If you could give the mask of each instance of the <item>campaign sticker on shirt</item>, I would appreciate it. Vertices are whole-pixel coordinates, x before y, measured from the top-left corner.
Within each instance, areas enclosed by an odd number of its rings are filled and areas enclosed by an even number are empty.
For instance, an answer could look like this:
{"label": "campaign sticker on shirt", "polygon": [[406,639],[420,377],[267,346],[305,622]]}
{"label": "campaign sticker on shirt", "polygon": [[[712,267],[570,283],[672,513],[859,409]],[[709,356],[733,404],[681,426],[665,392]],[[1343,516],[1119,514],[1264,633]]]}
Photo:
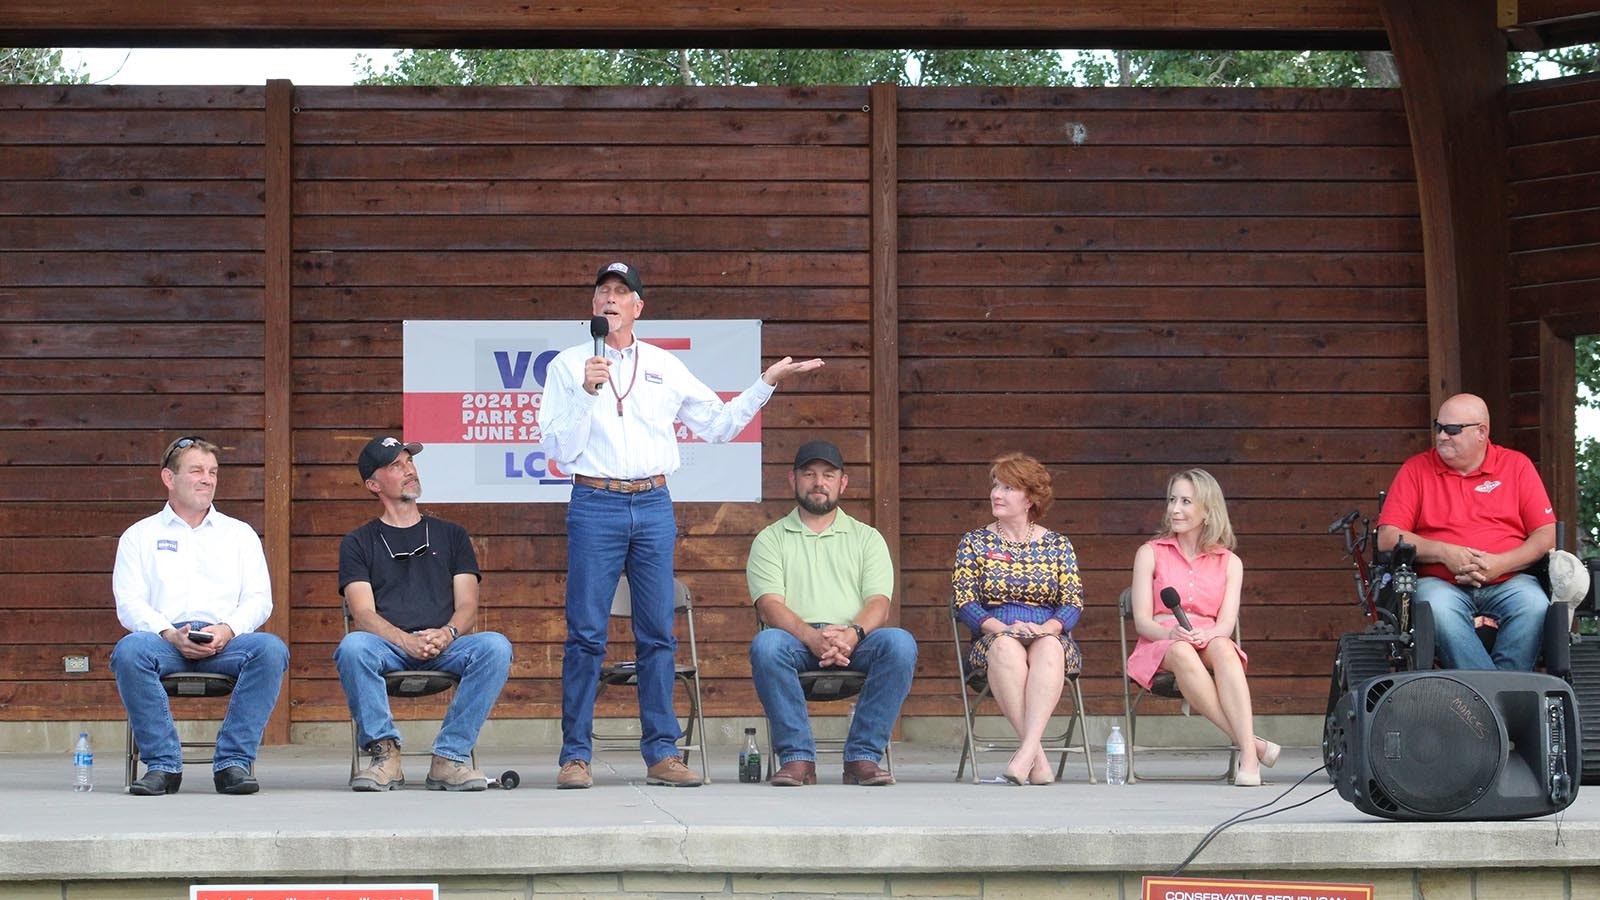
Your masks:
{"label": "campaign sticker on shirt", "polygon": [[178,551],[178,542],[174,539],[158,539],[156,547],[158,551],[166,550],[175,552]]}
{"label": "campaign sticker on shirt", "polygon": [[1015,560],[1009,552],[1000,550],[988,550],[985,555],[987,559],[1005,562],[1011,562]]}
{"label": "campaign sticker on shirt", "polygon": [[662,384],[663,380],[662,375],[658,373],[646,370],[644,374],[647,383]]}

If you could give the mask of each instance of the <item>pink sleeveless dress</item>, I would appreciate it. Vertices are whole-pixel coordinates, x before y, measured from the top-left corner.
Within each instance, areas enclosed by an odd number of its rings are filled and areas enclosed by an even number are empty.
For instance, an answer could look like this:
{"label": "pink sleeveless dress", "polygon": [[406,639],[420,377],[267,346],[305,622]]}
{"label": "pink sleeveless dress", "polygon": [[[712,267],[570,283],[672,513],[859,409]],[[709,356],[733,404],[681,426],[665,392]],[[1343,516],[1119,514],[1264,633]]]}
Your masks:
{"label": "pink sleeveless dress", "polygon": [[[1156,554],[1151,599],[1155,621],[1169,625],[1176,620],[1160,601],[1162,588],[1171,587],[1178,591],[1182,607],[1196,630],[1214,626],[1224,598],[1229,561],[1234,555],[1229,549],[1220,548],[1191,560],[1185,557],[1172,536],[1147,542]],[[1141,636],[1126,663],[1127,676],[1147,689],[1173,640],[1152,640]],[[1248,666],[1248,657],[1241,648],[1238,652],[1242,663]]]}

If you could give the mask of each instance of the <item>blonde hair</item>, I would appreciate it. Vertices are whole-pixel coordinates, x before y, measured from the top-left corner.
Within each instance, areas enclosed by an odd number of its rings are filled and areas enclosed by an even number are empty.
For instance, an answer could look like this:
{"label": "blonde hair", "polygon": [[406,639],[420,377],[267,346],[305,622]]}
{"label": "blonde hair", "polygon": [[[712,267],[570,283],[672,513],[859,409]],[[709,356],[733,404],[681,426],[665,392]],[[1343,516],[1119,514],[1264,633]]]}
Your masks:
{"label": "blonde hair", "polygon": [[1053,504],[1053,493],[1052,478],[1049,472],[1037,459],[1019,452],[1012,452],[994,459],[990,472],[991,481],[1001,483],[1024,492],[1032,507],[1029,512],[1029,522],[1039,521]]}
{"label": "blonde hair", "polygon": [[[1207,553],[1221,547],[1231,550],[1236,547],[1236,540],[1227,511],[1224,496],[1219,483],[1210,473],[1200,468],[1191,468],[1175,474],[1167,481],[1166,497],[1170,499],[1175,484],[1180,480],[1190,482],[1194,489],[1194,500],[1205,516],[1199,539],[1199,549]],[[1156,538],[1172,537],[1170,509],[1163,514],[1161,528]]]}

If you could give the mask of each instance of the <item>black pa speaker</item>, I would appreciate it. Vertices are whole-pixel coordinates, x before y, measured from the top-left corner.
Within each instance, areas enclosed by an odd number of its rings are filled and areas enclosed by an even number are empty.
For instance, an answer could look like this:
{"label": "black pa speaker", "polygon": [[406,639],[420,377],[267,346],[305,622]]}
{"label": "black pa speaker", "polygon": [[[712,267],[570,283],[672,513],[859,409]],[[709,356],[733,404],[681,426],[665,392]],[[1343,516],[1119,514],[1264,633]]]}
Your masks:
{"label": "black pa speaker", "polygon": [[1542,674],[1485,670],[1443,670],[1382,675],[1355,686],[1337,704],[1331,724],[1330,770],[1340,795],[1366,814],[1401,820],[1500,820],[1547,815],[1565,809],[1576,797],[1581,761],[1577,704],[1571,687],[1561,679]]}

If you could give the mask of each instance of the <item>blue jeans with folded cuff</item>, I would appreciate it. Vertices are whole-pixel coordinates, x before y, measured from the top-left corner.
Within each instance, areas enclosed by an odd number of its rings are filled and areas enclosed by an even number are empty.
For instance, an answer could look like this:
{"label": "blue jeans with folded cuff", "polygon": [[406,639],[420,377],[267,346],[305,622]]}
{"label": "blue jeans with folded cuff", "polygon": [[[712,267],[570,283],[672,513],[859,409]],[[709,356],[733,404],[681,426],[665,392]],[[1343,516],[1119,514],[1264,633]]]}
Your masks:
{"label": "blue jeans with folded cuff", "polygon": [[459,636],[436,657],[425,660],[412,658],[396,645],[375,634],[358,630],[343,637],[333,657],[363,749],[382,739],[401,740],[390,709],[384,673],[405,670],[443,671],[461,676],[432,747],[434,755],[458,762],[469,762],[481,729],[507,680],[512,656],[511,643],[496,632],[476,632]]}
{"label": "blue jeans with folded cuff", "polygon": [[[283,641],[270,633],[256,632],[236,635],[213,657],[190,661],[162,636],[153,632],[133,632],[120,639],[111,655],[111,667],[142,758],[150,770],[174,773],[182,772],[182,746],[161,678],[174,673],[191,672],[226,675],[237,678],[216,742],[213,765],[214,772],[234,765],[249,769],[255,760],[264,729],[277,700],[290,655]],[[194,629],[210,623],[190,623]]]}
{"label": "blue jeans with folded cuff", "polygon": [[[1499,583],[1468,589],[1436,577],[1420,577],[1414,601],[1432,606],[1436,629],[1437,650],[1443,665],[1448,668],[1532,671],[1541,650],[1543,623],[1550,601],[1534,576],[1522,573]],[[1492,654],[1485,650],[1472,624],[1473,616],[1488,616],[1497,620],[1498,626]]]}
{"label": "blue jeans with folded cuff", "polygon": [[562,667],[562,746],[558,762],[591,759],[593,718],[599,677],[606,650],[610,612],[621,574],[626,573],[630,584],[641,734],[640,753],[648,766],[679,754],[680,727],[673,705],[675,659],[673,563],[677,531],[670,492],[664,487],[629,495],[574,484],[566,518],[569,543],[565,607],[567,628]]}
{"label": "blue jeans with folded cuff", "polygon": [[[843,756],[845,762],[880,759],[889,742],[891,731],[910,689],[918,652],[915,639],[906,631],[895,626],[873,629],[854,649],[848,669],[866,674],[866,681],[858,697]],[[820,661],[801,641],[782,629],[768,628],[757,634],[750,647],[750,661],[756,689],[772,730],[772,742],[777,765],[796,760],[815,762],[816,751],[799,672],[821,669]]]}

